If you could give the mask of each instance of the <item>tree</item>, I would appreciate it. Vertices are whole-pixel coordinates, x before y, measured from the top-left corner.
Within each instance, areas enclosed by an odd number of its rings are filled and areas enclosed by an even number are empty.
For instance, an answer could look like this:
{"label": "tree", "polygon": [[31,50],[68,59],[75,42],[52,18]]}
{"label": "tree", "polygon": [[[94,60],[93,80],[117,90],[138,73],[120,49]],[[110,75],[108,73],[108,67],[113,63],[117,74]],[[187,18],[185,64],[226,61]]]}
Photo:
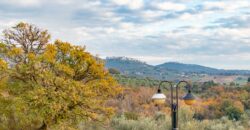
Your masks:
{"label": "tree", "polygon": [[241,116],[241,115],[244,113],[237,108],[232,106],[228,107],[225,109],[226,114],[230,120],[238,120],[236,121],[240,120]]}
{"label": "tree", "polygon": [[120,74],[120,71],[114,68],[109,68],[109,73],[112,74]]}
{"label": "tree", "polygon": [[231,87],[236,85],[236,83],[234,82],[230,82],[230,84],[229,84]]}
{"label": "tree", "polygon": [[26,23],[20,22],[20,23],[10,29],[5,30],[3,31],[4,37],[3,43],[10,47],[15,47],[20,48],[23,52],[24,50],[24,54],[33,53],[35,54],[42,53],[48,42],[50,38],[50,35],[49,35],[47,30],[43,30],[33,25]]}
{"label": "tree", "polygon": [[244,111],[244,107],[242,103],[238,101],[237,101],[226,100],[222,102],[221,107],[221,111],[225,113],[231,121],[232,120],[238,120],[236,121],[240,120],[241,117]]}
{"label": "tree", "polygon": [[248,83],[250,83],[250,77],[248,77]]}
{"label": "tree", "polygon": [[[104,68],[103,62],[85,51],[85,47],[75,46],[67,42],[63,42],[59,40],[55,41],[54,44],[48,44],[50,35],[36,26],[25,23],[20,23],[13,28],[4,31],[4,39],[0,45],[0,67],[8,78],[4,91],[8,93],[9,96],[0,100],[1,106],[4,106],[0,112],[1,116],[5,116],[7,118],[14,116],[15,122],[16,124],[20,125],[18,129],[29,129],[33,128],[40,129],[57,128],[63,124],[67,124],[75,128],[80,121],[93,120],[97,120],[101,121],[111,116],[113,112],[111,108],[104,105],[109,98],[118,94],[121,90],[114,80]],[[13,110],[15,113],[7,117],[6,110],[9,108],[14,108],[19,110]],[[23,116],[28,118],[22,123]],[[10,101],[9,105],[5,102]]]}

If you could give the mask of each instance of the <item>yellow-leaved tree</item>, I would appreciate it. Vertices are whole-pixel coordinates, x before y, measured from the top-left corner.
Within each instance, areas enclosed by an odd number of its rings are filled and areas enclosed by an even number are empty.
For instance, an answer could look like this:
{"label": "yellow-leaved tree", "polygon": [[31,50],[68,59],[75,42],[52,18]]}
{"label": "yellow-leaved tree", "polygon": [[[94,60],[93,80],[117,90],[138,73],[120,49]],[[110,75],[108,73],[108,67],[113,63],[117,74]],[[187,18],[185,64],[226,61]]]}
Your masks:
{"label": "yellow-leaved tree", "polygon": [[76,46],[69,43],[57,40],[52,44],[49,44],[50,35],[48,34],[47,30],[43,30],[33,25],[25,23],[20,23],[15,26],[3,32],[4,38],[0,44],[0,75],[1,81],[0,108],[0,129],[22,130],[33,129],[63,129],[59,127],[77,128],[78,123],[82,121],[87,121],[91,120],[102,121],[110,117],[113,112],[112,108],[105,106],[106,101],[111,97],[115,96],[122,90],[116,83],[112,77],[104,67],[103,61],[93,56],[85,50],[85,47]]}

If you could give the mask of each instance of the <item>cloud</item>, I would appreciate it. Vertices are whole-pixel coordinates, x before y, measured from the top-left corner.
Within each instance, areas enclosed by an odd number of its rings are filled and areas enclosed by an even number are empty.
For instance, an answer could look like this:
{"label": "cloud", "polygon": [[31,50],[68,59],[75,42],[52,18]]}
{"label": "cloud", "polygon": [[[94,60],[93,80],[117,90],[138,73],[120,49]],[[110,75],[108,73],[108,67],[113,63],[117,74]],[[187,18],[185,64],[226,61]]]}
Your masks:
{"label": "cloud", "polygon": [[187,7],[183,4],[176,3],[170,2],[162,2],[160,3],[154,3],[154,6],[159,9],[161,10],[172,11],[179,11],[187,9],[185,8]]}
{"label": "cloud", "polygon": [[245,0],[223,0],[217,1],[207,0],[194,2],[190,0],[171,0],[167,2],[160,0],[151,1],[147,0],[68,0],[65,1],[57,0],[50,1],[46,0],[20,1],[14,0],[2,0],[0,3],[0,28],[1,30],[14,25],[20,21],[30,22],[48,30],[52,34],[53,40],[58,38],[79,45],[86,45],[88,51],[94,54],[98,54],[103,57],[108,56],[125,56],[140,59],[151,64],[156,64],[168,61],[177,61],[187,63],[194,63],[208,66],[224,68],[250,68],[245,65],[250,63],[250,46],[249,1]]}
{"label": "cloud", "polygon": [[250,28],[250,14],[248,15],[235,16],[227,18],[223,18],[217,19],[215,22],[214,20],[214,24],[218,25],[216,26],[221,26],[227,28]]}
{"label": "cloud", "polygon": [[139,9],[143,7],[144,5],[144,1],[142,0],[113,0],[114,3],[120,6],[126,6],[131,9],[134,10],[135,9]]}
{"label": "cloud", "polygon": [[233,12],[238,9],[243,8],[249,8],[250,6],[250,2],[247,0],[239,0],[237,1],[233,0],[230,0],[226,1],[207,1],[203,3],[205,9],[213,9],[217,8],[218,9],[222,9],[223,11],[232,12]]}
{"label": "cloud", "polygon": [[161,17],[163,17],[166,13],[164,11],[154,10],[146,10],[142,12],[140,13],[142,14],[140,14],[142,18],[146,20],[153,21],[160,18]]}
{"label": "cloud", "polygon": [[24,7],[26,7],[39,6],[41,2],[41,0],[3,0],[0,2],[5,4],[12,5],[18,5]]}

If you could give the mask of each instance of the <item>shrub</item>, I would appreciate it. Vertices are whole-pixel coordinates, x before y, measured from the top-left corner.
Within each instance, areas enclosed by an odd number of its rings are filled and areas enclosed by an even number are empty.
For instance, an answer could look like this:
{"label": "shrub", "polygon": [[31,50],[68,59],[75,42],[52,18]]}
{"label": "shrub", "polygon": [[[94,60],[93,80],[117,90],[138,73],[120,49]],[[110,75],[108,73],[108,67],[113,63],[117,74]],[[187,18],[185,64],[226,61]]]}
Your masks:
{"label": "shrub", "polygon": [[[112,120],[111,126],[116,130],[163,130],[170,129],[170,125],[165,124],[166,120],[158,120],[158,121],[152,118],[141,118],[137,120],[127,120],[123,114],[121,117],[117,117]],[[171,120],[167,121],[170,122],[170,121]]]}
{"label": "shrub", "polygon": [[137,113],[131,112],[125,112],[124,115],[127,120],[138,120],[139,116]]}
{"label": "shrub", "polygon": [[[224,117],[220,119],[212,120],[205,120],[201,121],[193,119],[193,112],[188,107],[184,106],[180,109],[179,118],[179,129],[190,130],[240,130],[244,130],[249,127],[247,123],[248,121],[248,117],[246,117],[245,122],[235,121],[229,120],[228,117]],[[171,117],[170,115],[166,115],[162,113],[156,113],[155,116],[151,117],[139,117],[138,120],[127,120],[125,116],[123,115],[119,117],[115,117],[112,121],[111,123],[111,127],[115,130],[167,130],[171,129]]]}

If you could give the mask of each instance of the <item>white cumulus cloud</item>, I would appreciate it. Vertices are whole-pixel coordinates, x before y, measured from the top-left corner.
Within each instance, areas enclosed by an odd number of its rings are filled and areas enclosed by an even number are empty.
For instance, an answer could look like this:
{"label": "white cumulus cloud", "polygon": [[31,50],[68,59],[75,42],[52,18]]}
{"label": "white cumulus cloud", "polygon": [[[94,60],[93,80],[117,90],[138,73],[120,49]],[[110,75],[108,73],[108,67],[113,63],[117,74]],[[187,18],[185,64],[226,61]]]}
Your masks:
{"label": "white cumulus cloud", "polygon": [[120,6],[127,6],[131,9],[139,9],[143,7],[144,5],[144,1],[142,0],[113,0],[114,3]]}
{"label": "white cumulus cloud", "polygon": [[187,9],[185,8],[187,7],[183,4],[170,2],[162,2],[160,3],[154,3],[155,7],[162,10],[173,11],[179,11]]}

